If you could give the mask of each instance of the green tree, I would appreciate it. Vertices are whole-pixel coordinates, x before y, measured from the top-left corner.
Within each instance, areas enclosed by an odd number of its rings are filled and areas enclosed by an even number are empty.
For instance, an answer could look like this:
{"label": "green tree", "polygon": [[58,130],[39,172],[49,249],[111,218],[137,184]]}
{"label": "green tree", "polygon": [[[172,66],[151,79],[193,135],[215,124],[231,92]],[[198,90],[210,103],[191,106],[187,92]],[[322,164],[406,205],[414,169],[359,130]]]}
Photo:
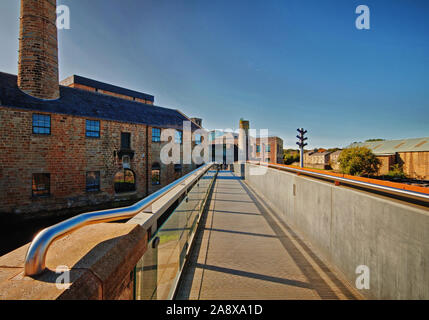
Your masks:
{"label": "green tree", "polygon": [[300,155],[295,153],[285,153],[284,156],[284,164],[289,165],[295,162],[299,162],[300,160]]}
{"label": "green tree", "polygon": [[373,154],[371,150],[366,147],[354,147],[343,150],[340,155],[338,160],[340,165],[341,171],[346,174],[354,175],[358,176],[376,174],[378,171],[381,163],[377,157]]}
{"label": "green tree", "polygon": [[372,142],[385,141],[385,139],[382,139],[379,138],[375,139],[369,139],[364,142]]}

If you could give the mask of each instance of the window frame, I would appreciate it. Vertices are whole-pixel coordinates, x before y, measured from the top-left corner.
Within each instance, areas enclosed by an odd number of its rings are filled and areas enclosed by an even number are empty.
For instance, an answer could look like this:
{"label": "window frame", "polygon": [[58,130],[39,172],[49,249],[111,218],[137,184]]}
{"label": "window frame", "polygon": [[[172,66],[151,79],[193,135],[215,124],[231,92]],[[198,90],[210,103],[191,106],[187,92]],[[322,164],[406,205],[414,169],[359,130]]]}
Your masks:
{"label": "window frame", "polygon": [[[121,150],[131,150],[131,133],[129,132],[121,132]],[[124,136],[128,136],[128,147],[125,147],[123,144],[123,140],[124,142],[123,138]]]}
{"label": "window frame", "polygon": [[[202,135],[200,134],[195,134],[195,145],[199,145],[202,144]],[[198,138],[200,139],[197,139]]]}
{"label": "window frame", "polygon": [[[175,135],[175,140],[174,140],[176,144],[178,144],[182,145],[183,143],[183,131],[179,130],[176,130]],[[180,137],[180,142],[178,142],[178,137]]]}
{"label": "window frame", "polygon": [[[133,170],[129,169],[123,169],[116,172],[114,178],[114,186],[115,194],[133,193],[137,192],[137,178],[136,174]],[[124,184],[128,182],[126,180],[127,172],[130,172],[132,175],[134,182],[132,183],[133,187],[132,190],[127,190],[127,188],[123,190],[117,190],[121,188],[119,188],[119,184],[123,183]],[[118,173],[122,173],[123,177],[122,176],[123,180],[121,181],[116,181],[116,177]]]}
{"label": "window frame", "polygon": [[[161,184],[161,167],[159,163],[153,163],[151,167],[151,185],[154,186],[160,186]],[[153,177],[154,175],[154,171],[158,171],[158,183],[154,183]]]}
{"label": "window frame", "polygon": [[[33,173],[32,176],[32,197],[34,198],[49,197],[51,194],[51,174],[49,173]],[[42,194],[35,194],[35,188],[34,190],[35,183],[34,185],[35,176],[37,175],[45,175],[48,179],[49,184],[48,182],[47,192]],[[37,189],[36,192],[38,191]]]}
{"label": "window frame", "polygon": [[[101,176],[100,171],[87,171],[86,174],[86,178],[85,182],[86,182],[85,188],[86,192],[97,192],[101,191]],[[88,187],[88,174],[90,173],[95,173],[97,178],[98,178],[98,187],[96,188],[93,187],[91,188]]]}
{"label": "window frame", "polygon": [[[100,120],[94,120],[86,119],[85,126],[85,136],[88,138],[98,139],[101,138],[101,125]],[[90,130],[88,128],[88,123],[97,123],[98,125],[98,131],[94,130]],[[88,133],[97,133],[98,135],[99,136],[88,135]],[[96,126],[90,126],[91,129],[94,128],[96,128]]]}
{"label": "window frame", "polygon": [[[51,116],[50,114],[46,115],[48,114],[33,113],[32,116],[32,133],[36,135],[40,135],[47,136],[51,135],[52,130],[52,121]],[[49,119],[49,127],[37,125],[35,125],[35,121],[40,121],[39,119],[35,119],[35,115],[37,117],[45,117]],[[41,129],[49,129],[49,131],[48,133],[44,132],[36,132],[35,130],[36,128]],[[44,121],[43,121],[44,123],[46,122]]]}
{"label": "window frame", "polygon": [[174,164],[174,169],[175,173],[180,173],[178,172],[182,173],[183,169],[183,168],[182,164]]}
{"label": "window frame", "polygon": [[[161,128],[153,127],[152,128],[152,142],[156,142],[157,143],[161,142]],[[159,135],[154,135],[154,131],[156,130],[159,131]],[[156,139],[153,138],[156,137]]]}

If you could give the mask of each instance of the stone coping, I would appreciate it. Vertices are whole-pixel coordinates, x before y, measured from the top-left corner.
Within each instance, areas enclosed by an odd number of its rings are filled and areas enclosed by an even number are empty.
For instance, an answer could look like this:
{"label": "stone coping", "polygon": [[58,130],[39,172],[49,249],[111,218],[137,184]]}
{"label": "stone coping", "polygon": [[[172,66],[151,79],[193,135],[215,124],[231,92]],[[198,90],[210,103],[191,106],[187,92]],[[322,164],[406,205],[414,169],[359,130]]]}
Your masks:
{"label": "stone coping", "polygon": [[[133,272],[135,266],[146,250],[147,246],[147,231],[138,224],[104,223],[86,226],[54,242],[48,252],[46,262],[47,270],[41,275],[34,277],[23,277],[24,261],[29,244],[17,249],[9,254],[0,257],[0,300],[54,300],[59,299],[74,300],[103,299],[107,300],[118,299],[133,299]],[[57,288],[56,280],[61,274],[55,273],[57,266],[67,266],[70,270],[70,288]]]}

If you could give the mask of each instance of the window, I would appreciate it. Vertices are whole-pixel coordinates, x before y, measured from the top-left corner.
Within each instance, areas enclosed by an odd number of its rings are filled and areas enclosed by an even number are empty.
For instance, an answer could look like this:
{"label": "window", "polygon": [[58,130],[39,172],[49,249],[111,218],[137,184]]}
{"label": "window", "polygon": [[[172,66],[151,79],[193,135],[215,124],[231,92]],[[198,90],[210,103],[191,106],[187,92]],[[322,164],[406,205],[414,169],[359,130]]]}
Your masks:
{"label": "window", "polygon": [[40,134],[49,135],[51,132],[51,119],[50,115],[34,114],[33,115],[32,121],[33,127],[33,133],[36,134]]}
{"label": "window", "polygon": [[136,190],[135,177],[134,172],[128,169],[124,169],[116,173],[115,177],[114,178],[114,188],[116,193],[131,192],[135,191]]}
{"label": "window", "polygon": [[95,191],[100,191],[100,172],[98,171],[91,171],[86,173],[86,191],[90,192]]}
{"label": "window", "polygon": [[129,133],[121,133],[121,149],[126,150],[127,150],[131,149],[131,141],[130,143],[131,138],[131,134]]}
{"label": "window", "polygon": [[182,144],[183,140],[183,132],[181,131],[176,131],[175,138],[175,143],[178,144]]}
{"label": "window", "polygon": [[260,145],[257,145],[256,148],[256,152],[259,153],[260,153]]}
{"label": "window", "polygon": [[161,129],[157,128],[152,128],[152,142],[161,142]]}
{"label": "window", "polygon": [[195,141],[196,145],[198,145],[202,143],[202,136],[199,134],[195,134]]}
{"label": "window", "polygon": [[100,136],[100,121],[98,121],[86,120],[86,137],[97,138],[101,137]]}
{"label": "window", "polygon": [[158,163],[154,163],[152,166],[152,173],[151,177],[152,185],[160,185],[160,165]]}
{"label": "window", "polygon": [[271,145],[266,145],[266,152],[271,152]]}
{"label": "window", "polygon": [[181,172],[182,170],[182,165],[180,164],[175,164],[174,167],[175,172]]}
{"label": "window", "polygon": [[125,169],[129,169],[131,168],[130,161],[131,161],[129,156],[128,155],[124,155],[122,158],[122,167]]}
{"label": "window", "polygon": [[32,177],[32,195],[36,197],[43,196],[49,196],[50,194],[50,174],[48,173],[34,173]]}

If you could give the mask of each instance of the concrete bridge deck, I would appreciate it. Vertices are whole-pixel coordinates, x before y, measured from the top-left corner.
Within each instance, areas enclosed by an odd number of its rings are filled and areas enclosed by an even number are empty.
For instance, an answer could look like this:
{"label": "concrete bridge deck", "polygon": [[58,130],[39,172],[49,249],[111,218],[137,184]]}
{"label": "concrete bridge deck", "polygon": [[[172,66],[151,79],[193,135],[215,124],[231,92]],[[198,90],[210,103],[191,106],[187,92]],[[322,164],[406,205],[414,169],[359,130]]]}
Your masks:
{"label": "concrete bridge deck", "polygon": [[201,221],[202,227],[197,237],[193,251],[183,274],[176,298],[196,300],[201,299],[356,299],[362,298],[331,265],[319,258],[319,256],[301,236],[280,220],[266,202],[255,193],[241,180],[230,171],[220,171],[215,185],[208,213]]}

